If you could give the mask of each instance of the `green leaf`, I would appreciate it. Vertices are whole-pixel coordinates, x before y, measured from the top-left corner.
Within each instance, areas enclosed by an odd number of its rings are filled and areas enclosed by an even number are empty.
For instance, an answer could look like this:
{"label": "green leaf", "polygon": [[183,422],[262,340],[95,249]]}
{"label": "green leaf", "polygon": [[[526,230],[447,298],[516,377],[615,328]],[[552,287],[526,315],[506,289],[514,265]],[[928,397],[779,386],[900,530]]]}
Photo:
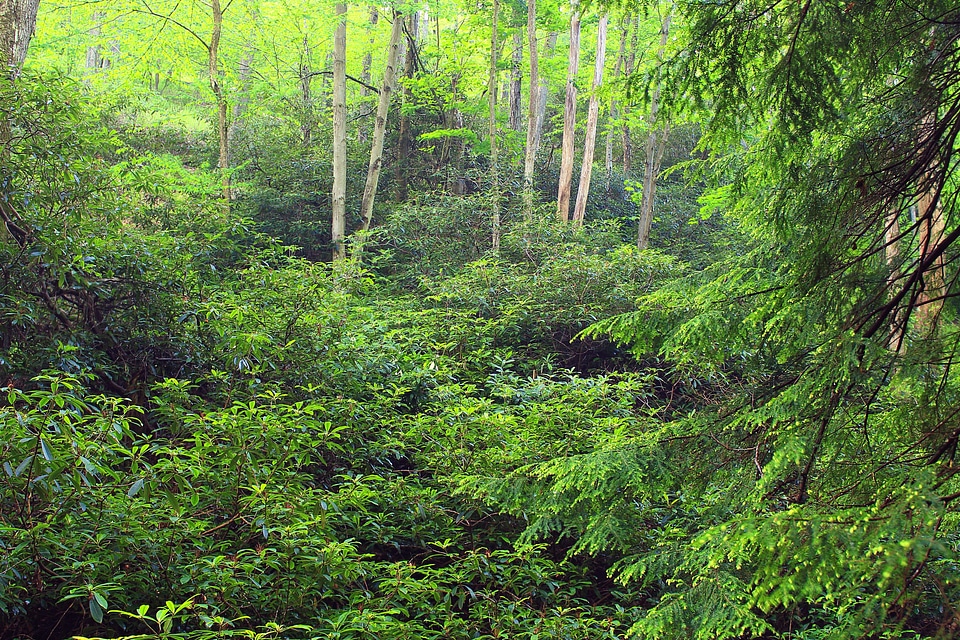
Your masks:
{"label": "green leaf", "polygon": [[127,497],[132,498],[138,494],[144,485],[144,479],[141,478],[134,483],[127,492]]}

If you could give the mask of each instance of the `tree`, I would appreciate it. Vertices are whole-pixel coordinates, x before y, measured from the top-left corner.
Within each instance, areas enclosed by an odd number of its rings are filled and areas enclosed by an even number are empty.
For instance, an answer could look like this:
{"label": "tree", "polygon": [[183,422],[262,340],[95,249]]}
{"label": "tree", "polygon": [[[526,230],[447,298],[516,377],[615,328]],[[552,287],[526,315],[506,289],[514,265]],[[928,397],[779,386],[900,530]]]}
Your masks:
{"label": "tree", "polygon": [[649,129],[645,149],[644,177],[641,195],[641,207],[638,225],[637,247],[641,250],[647,248],[653,218],[657,178],[669,131],[669,121],[665,120],[661,125],[660,104],[660,94],[661,90],[660,69],[664,59],[664,52],[669,34],[672,12],[672,7],[663,19],[660,35],[660,43],[658,51],[658,66],[650,103]]}
{"label": "tree", "polygon": [[598,25],[598,29],[595,68],[588,110],[588,114],[580,180],[577,195],[573,218],[574,224],[583,225],[587,200],[589,193],[599,113],[599,98],[598,93],[602,80],[605,56],[608,17],[605,13],[601,18]]}
{"label": "tree", "polygon": [[580,23],[579,0],[571,0],[570,37],[566,86],[565,94],[560,174],[559,176],[557,216],[561,222],[567,222],[569,218],[569,207],[574,159],[576,96],[577,98],[576,79],[579,64],[580,36]]}
{"label": "tree", "polygon": [[538,47],[536,32],[536,0],[528,0],[527,29],[530,71],[529,76],[529,90],[526,141],[524,160],[524,190],[523,194],[524,208],[524,218],[528,221],[532,219],[533,199],[533,181],[538,143],[539,88]]}
{"label": "tree", "polygon": [[403,27],[404,17],[398,12],[394,11],[390,41],[388,46],[387,59],[374,125],[369,164],[362,198],[360,214],[363,221],[363,230],[369,230],[372,221],[373,210],[382,164],[384,141],[391,96],[396,83],[396,68],[399,57]]}
{"label": "tree", "polygon": [[334,42],[333,81],[333,184],[331,197],[332,201],[332,229],[333,261],[340,260],[346,257],[344,241],[346,228],[346,171],[347,167],[346,140],[346,19],[347,5],[339,2],[335,8],[338,19]]}
{"label": "tree", "polygon": [[501,232],[501,225],[497,136],[497,88],[498,28],[499,0],[493,0],[489,73],[488,87],[490,165],[491,181],[492,237],[492,248],[494,252],[499,251]]}

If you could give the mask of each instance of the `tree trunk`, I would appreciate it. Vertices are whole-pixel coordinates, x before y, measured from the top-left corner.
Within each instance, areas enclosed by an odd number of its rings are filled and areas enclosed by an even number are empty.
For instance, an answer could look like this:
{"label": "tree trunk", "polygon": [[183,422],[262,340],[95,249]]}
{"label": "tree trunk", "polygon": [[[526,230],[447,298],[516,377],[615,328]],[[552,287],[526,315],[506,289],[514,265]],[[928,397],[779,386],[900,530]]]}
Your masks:
{"label": "tree trunk", "polygon": [[492,228],[492,248],[495,253],[499,251],[501,228],[499,194],[499,179],[497,149],[497,122],[496,118],[497,96],[498,21],[499,7],[499,0],[493,0],[493,10],[491,36],[491,46],[488,91],[491,186]]}
{"label": "tree trunk", "polygon": [[521,114],[521,80],[522,76],[521,71],[523,53],[522,38],[521,30],[519,28],[513,35],[512,67],[511,68],[509,102],[509,126],[511,130],[520,131]]}
{"label": "tree trunk", "polygon": [[315,122],[314,105],[311,88],[313,75],[311,64],[311,48],[306,33],[303,39],[303,55],[300,66],[300,77],[301,105],[302,111],[300,127],[302,144],[306,147],[310,146]]}
{"label": "tree trunk", "polygon": [[[632,136],[629,122],[625,120],[622,126],[623,164],[623,172],[626,177],[632,170],[633,149]],[[625,75],[629,76],[634,72],[636,63],[636,56],[638,41],[639,21],[638,17],[628,21],[628,26],[632,22],[632,32],[631,39],[624,70]]]}
{"label": "tree trunk", "polygon": [[218,167],[222,177],[222,192],[223,208],[229,212],[231,196],[231,188],[229,172],[229,156],[228,105],[220,80],[219,62],[218,57],[222,26],[222,12],[219,0],[212,0],[211,5],[213,25],[208,51],[208,66],[211,88],[216,100],[218,119],[219,152]]}
{"label": "tree trunk", "polygon": [[[640,217],[638,225],[638,236],[637,245],[639,249],[646,249],[649,244],[649,237],[654,210],[656,181],[669,130],[669,122],[665,122],[661,131],[658,114],[661,85],[658,69],[657,78],[651,98],[650,129],[645,149],[645,165]],[[658,52],[658,64],[662,64],[671,21],[672,11],[666,15],[662,26],[660,44]]]}
{"label": "tree trunk", "polygon": [[0,0],[0,64],[6,68],[11,78],[17,77],[24,62],[29,44],[35,28],[39,0]]}
{"label": "tree trunk", "polygon": [[396,70],[402,34],[403,16],[397,12],[393,13],[393,22],[383,83],[380,93],[378,107],[372,135],[373,139],[368,170],[361,205],[361,216],[363,220],[363,230],[369,230],[372,220],[373,209],[381,168],[385,133],[390,101],[396,80]]}
{"label": "tree trunk", "polygon": [[528,222],[532,220],[533,202],[533,181],[538,143],[537,133],[538,129],[539,91],[538,46],[536,34],[536,0],[528,0],[527,30],[530,68],[529,93],[526,146],[524,161],[524,217]]}
{"label": "tree trunk", "polygon": [[557,215],[560,221],[566,223],[569,219],[569,208],[574,158],[576,97],[577,91],[575,82],[578,68],[579,56],[580,23],[579,0],[573,0],[571,4],[571,18],[569,51],[564,110],[564,122],[561,153],[561,163],[558,188],[558,202]]}
{"label": "tree trunk", "polygon": [[[401,201],[406,200],[408,186],[408,162],[413,144],[412,134],[409,115],[402,112],[399,125],[398,158],[396,169],[396,177],[398,188],[398,196]],[[404,66],[404,77],[413,79],[416,72],[417,43],[418,37],[417,29],[419,24],[418,16],[415,12],[407,17],[407,33]],[[402,94],[404,103],[411,100],[413,95],[408,87],[404,87]]]}
{"label": "tree trunk", "polygon": [[234,105],[231,119],[228,131],[228,165],[232,165],[235,145],[234,144],[239,123],[249,103],[249,81],[253,56],[253,48],[248,44],[245,53],[238,66],[238,78],[240,86],[238,99]]}
{"label": "tree trunk", "polygon": [[594,157],[596,136],[599,112],[599,101],[597,93],[602,83],[606,44],[608,16],[603,14],[598,25],[597,44],[595,66],[587,119],[586,132],[580,178],[573,218],[574,224],[582,226],[585,216],[585,209],[589,192]]}
{"label": "tree trunk", "polygon": [[[605,185],[606,193],[609,198],[612,194],[613,156],[613,134],[619,114],[619,103],[616,98],[611,98],[610,111],[607,123],[607,129],[605,138],[605,166],[606,172]],[[618,52],[613,74],[613,82],[615,86],[621,76],[625,62],[627,41],[630,22],[630,18],[624,18],[621,22],[621,34]]]}
{"label": "tree trunk", "polygon": [[87,47],[85,65],[86,69],[96,72],[100,70],[102,64],[101,51],[99,40],[101,35],[101,26],[104,16],[102,12],[95,12],[92,17],[94,24],[87,32],[93,42]]}
{"label": "tree trunk", "polygon": [[[379,20],[379,14],[376,6],[369,6],[369,26],[368,26],[369,40],[368,49],[362,60],[362,64],[361,79],[364,84],[361,88],[361,111],[367,108],[370,91],[365,85],[371,85],[371,79],[372,51],[375,45],[375,28]],[[369,127],[367,121],[366,114],[362,114],[357,131],[358,141],[363,142],[367,141],[369,133]]]}
{"label": "tree trunk", "polygon": [[332,203],[332,229],[333,261],[341,260],[346,257],[345,244],[346,214],[345,200],[346,194],[346,164],[347,160],[346,145],[346,19],[347,5],[339,2],[335,7],[338,18],[334,41],[333,64],[333,168]]}
{"label": "tree trunk", "polygon": [[[901,232],[899,222],[900,210],[896,207],[891,207],[887,212],[885,219],[884,240],[884,254],[885,262],[888,268],[887,285],[888,294],[893,292],[900,277],[900,242]],[[892,316],[888,341],[889,348],[902,354],[905,346],[904,338],[905,334],[904,318],[905,314],[900,311],[895,311]]]}

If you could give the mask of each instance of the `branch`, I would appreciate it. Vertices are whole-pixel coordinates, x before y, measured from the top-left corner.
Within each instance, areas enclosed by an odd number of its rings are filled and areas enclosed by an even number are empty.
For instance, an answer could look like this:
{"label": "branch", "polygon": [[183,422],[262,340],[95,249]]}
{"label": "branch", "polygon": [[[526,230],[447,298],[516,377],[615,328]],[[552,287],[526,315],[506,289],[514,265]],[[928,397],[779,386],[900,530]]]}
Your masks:
{"label": "branch", "polygon": [[[350,80],[362,86],[378,95],[380,94],[380,90],[373,86],[348,74],[345,74],[346,79]],[[304,77],[311,77],[319,75],[332,75],[333,71],[323,71],[310,72],[309,74],[304,74]]]}
{"label": "branch", "polygon": [[163,19],[163,20],[174,24],[193,36],[209,51],[210,45],[199,35],[191,28],[176,20],[171,16],[160,14],[155,12],[144,2],[145,9],[132,9],[132,12],[141,13]]}

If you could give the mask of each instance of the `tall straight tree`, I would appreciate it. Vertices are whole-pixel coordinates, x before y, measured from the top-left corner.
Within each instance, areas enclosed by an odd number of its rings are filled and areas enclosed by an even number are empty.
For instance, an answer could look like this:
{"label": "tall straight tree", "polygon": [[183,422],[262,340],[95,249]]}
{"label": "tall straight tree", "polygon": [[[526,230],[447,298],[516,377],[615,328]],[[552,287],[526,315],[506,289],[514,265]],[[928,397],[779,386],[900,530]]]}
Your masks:
{"label": "tall straight tree", "polygon": [[361,205],[361,217],[363,221],[363,229],[368,230],[371,225],[374,205],[382,163],[385,132],[391,97],[396,81],[396,70],[401,42],[404,18],[399,12],[394,11],[390,42],[388,46],[387,59],[372,136],[372,144],[368,169]]}
{"label": "tall straight tree", "polygon": [[661,87],[661,76],[660,67],[663,63],[665,49],[668,38],[672,13],[672,6],[662,22],[655,83],[651,98],[649,125],[650,128],[645,148],[645,160],[640,217],[638,224],[638,234],[637,245],[640,250],[648,247],[653,216],[657,176],[669,131],[669,121],[660,122],[659,106]]}
{"label": "tall straight tree", "polygon": [[499,251],[501,228],[501,221],[499,195],[499,176],[497,150],[497,80],[499,0],[493,0],[493,10],[491,34],[491,46],[488,91],[489,121],[490,163],[491,177],[492,239],[492,247],[494,252]]}
{"label": "tall straight tree", "polygon": [[512,61],[510,77],[509,110],[509,128],[519,132],[521,119],[521,84],[522,76],[521,72],[523,52],[522,39],[522,27],[518,27],[513,36],[513,47],[511,55]]}
{"label": "tall straight tree", "polygon": [[558,199],[557,214],[559,221],[566,223],[569,219],[569,209],[574,159],[576,97],[577,99],[576,79],[579,63],[580,35],[580,23],[579,0],[571,0],[571,9],[570,40],[569,46],[568,65],[564,108],[563,131],[561,154],[561,163],[558,188]]}
{"label": "tall straight tree", "polygon": [[527,221],[532,220],[533,198],[533,180],[538,143],[537,130],[538,130],[539,94],[538,44],[536,33],[536,0],[528,0],[527,27],[530,72],[526,143],[524,161],[524,190],[523,194],[524,216]]}
{"label": "tall straight tree", "polygon": [[589,102],[586,132],[580,178],[573,218],[574,224],[582,226],[585,215],[585,210],[590,187],[599,112],[599,101],[598,92],[602,82],[606,44],[608,19],[608,15],[603,15],[599,21],[595,65],[591,94]]}
{"label": "tall straight tree", "polygon": [[345,244],[346,216],[346,165],[347,161],[346,146],[346,21],[347,5],[339,2],[335,7],[338,19],[334,41],[333,72],[333,166],[332,205],[332,230],[331,237],[333,248],[333,261],[341,260],[346,257]]}
{"label": "tall straight tree", "polygon": [[222,29],[223,13],[219,0],[211,0],[210,6],[213,24],[210,41],[208,47],[208,68],[210,85],[215,97],[218,116],[217,120],[219,147],[218,169],[221,173],[222,187],[223,209],[230,210],[231,188],[229,170],[229,141],[228,118],[228,103],[221,82],[221,75],[219,67],[219,51]]}

